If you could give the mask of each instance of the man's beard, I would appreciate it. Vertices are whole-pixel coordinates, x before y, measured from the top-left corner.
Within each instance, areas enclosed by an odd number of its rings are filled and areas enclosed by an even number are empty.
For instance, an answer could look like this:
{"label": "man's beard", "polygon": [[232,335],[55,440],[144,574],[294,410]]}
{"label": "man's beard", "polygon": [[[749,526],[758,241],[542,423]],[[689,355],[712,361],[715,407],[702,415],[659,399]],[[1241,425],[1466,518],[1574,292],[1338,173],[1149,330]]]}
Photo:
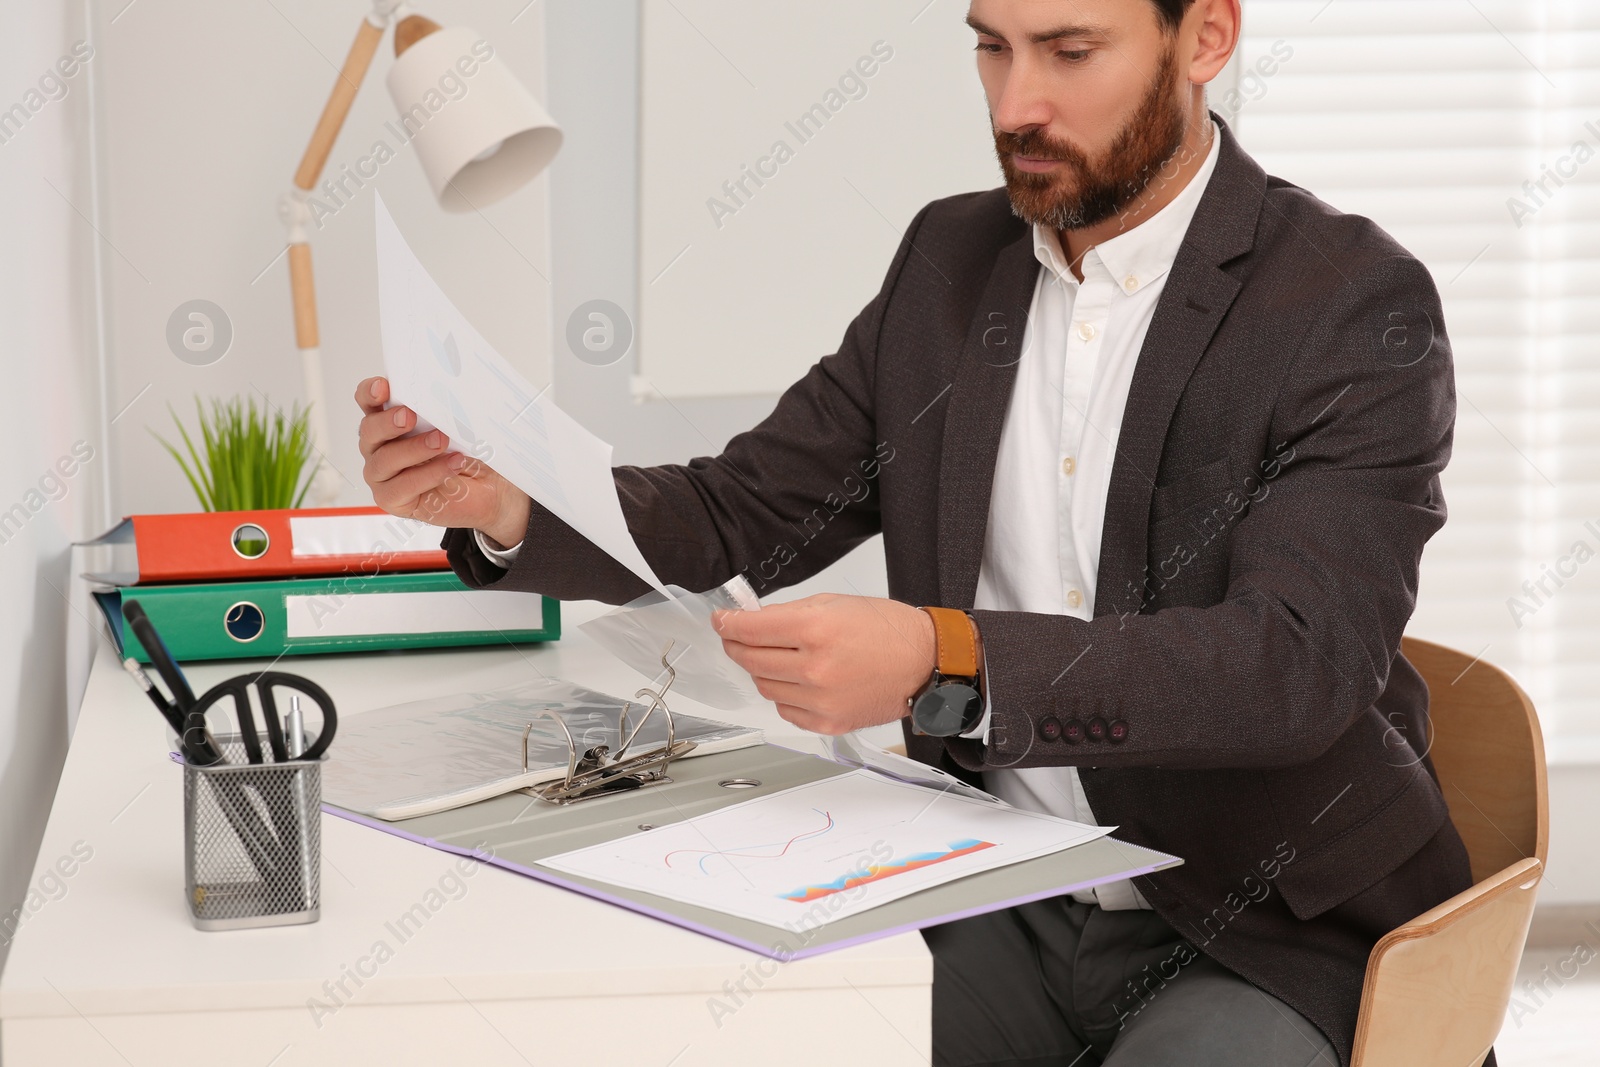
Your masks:
{"label": "man's beard", "polygon": [[[994,129],[994,140],[1014,214],[1025,221],[1059,230],[1079,230],[1096,225],[1119,213],[1141,193],[1182,144],[1187,122],[1186,111],[1176,99],[1177,67],[1174,48],[1169,46],[1162,56],[1155,79],[1132,118],[1122,127],[1101,159],[1093,161],[1073,145],[1052,140],[1042,127],[1016,134]],[[1011,154],[1064,161],[1066,168],[1049,173],[1023,172],[1014,167]]]}

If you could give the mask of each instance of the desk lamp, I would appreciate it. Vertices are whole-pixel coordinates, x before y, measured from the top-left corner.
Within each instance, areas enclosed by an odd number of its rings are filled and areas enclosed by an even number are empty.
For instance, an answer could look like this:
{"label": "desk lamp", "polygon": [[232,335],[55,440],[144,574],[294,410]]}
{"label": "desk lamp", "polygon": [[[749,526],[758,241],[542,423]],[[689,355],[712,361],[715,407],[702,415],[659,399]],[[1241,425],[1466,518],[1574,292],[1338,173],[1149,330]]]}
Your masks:
{"label": "desk lamp", "polygon": [[467,28],[447,29],[409,10],[403,0],[375,0],[358,31],[279,211],[288,231],[288,255],[297,347],[300,353],[318,467],[309,494],[314,504],[327,505],[337,497],[342,479],[326,460],[329,444],[308,225],[314,218],[309,201],[388,24],[395,21],[395,61],[386,81],[408,146],[413,148],[442,209],[459,213],[474,211],[499,200],[532,180],[549,164],[561,146],[562,133],[540,104],[501,62],[480,35]]}

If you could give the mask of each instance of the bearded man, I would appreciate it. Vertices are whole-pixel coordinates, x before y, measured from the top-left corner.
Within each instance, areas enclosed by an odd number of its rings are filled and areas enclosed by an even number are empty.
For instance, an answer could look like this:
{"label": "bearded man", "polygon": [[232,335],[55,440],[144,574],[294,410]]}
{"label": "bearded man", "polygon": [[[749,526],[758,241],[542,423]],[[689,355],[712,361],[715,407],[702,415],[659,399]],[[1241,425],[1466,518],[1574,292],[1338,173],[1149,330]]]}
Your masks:
{"label": "bearded man", "polygon": [[[614,473],[625,516],[643,554],[664,581],[704,590],[743,572],[762,593],[805,579],[881,532],[892,600],[825,595],[718,619],[726,649],[790,723],[827,735],[900,720],[911,756],[953,770],[1017,806],[1119,827],[1118,837],[1183,857],[1184,866],[925,930],[934,961],[932,1024],[935,1064],[1288,1067],[1349,1062],[1366,957],[1379,936],[1471,884],[1468,863],[1425,755],[1427,688],[1398,648],[1415,600],[1421,549],[1446,518],[1438,477],[1448,458],[1454,417],[1453,372],[1436,289],[1425,268],[1379,228],[1261,170],[1204,100],[1239,40],[1239,0],[973,0],[968,15],[1006,188],[932,202],[911,223],[879,294],[767,419],[711,459]],[[452,525],[443,543],[467,583],[622,603],[646,591],[640,580],[439,434],[405,438],[416,418],[372,378],[358,388],[367,479],[383,508]]]}

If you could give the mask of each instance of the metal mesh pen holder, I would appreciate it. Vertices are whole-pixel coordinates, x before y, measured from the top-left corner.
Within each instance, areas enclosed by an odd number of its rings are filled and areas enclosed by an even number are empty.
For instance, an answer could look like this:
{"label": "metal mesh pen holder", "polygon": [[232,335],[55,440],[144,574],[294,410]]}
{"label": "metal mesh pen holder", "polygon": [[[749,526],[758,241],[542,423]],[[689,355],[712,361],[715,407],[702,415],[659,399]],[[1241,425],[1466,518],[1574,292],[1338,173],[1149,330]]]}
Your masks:
{"label": "metal mesh pen holder", "polygon": [[242,746],[217,739],[229,761],[206,767],[184,764],[185,891],[193,924],[200,930],[231,930],[317,922],[320,915],[320,761],[246,764]]}

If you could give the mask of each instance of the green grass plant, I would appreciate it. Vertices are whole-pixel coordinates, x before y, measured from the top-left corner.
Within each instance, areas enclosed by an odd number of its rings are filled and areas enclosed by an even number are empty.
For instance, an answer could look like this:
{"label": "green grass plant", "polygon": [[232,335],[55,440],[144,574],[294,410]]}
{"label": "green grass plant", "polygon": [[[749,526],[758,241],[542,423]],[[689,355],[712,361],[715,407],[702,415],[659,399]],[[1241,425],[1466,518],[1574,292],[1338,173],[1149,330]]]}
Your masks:
{"label": "green grass plant", "polygon": [[198,448],[174,410],[168,405],[184,446],[184,452],[151,431],[178,463],[205,511],[231,511],[299,507],[310,486],[315,469],[308,411],[296,405],[290,414],[265,402],[259,409],[254,398],[212,399],[209,418],[198,397],[195,398],[202,447]]}

